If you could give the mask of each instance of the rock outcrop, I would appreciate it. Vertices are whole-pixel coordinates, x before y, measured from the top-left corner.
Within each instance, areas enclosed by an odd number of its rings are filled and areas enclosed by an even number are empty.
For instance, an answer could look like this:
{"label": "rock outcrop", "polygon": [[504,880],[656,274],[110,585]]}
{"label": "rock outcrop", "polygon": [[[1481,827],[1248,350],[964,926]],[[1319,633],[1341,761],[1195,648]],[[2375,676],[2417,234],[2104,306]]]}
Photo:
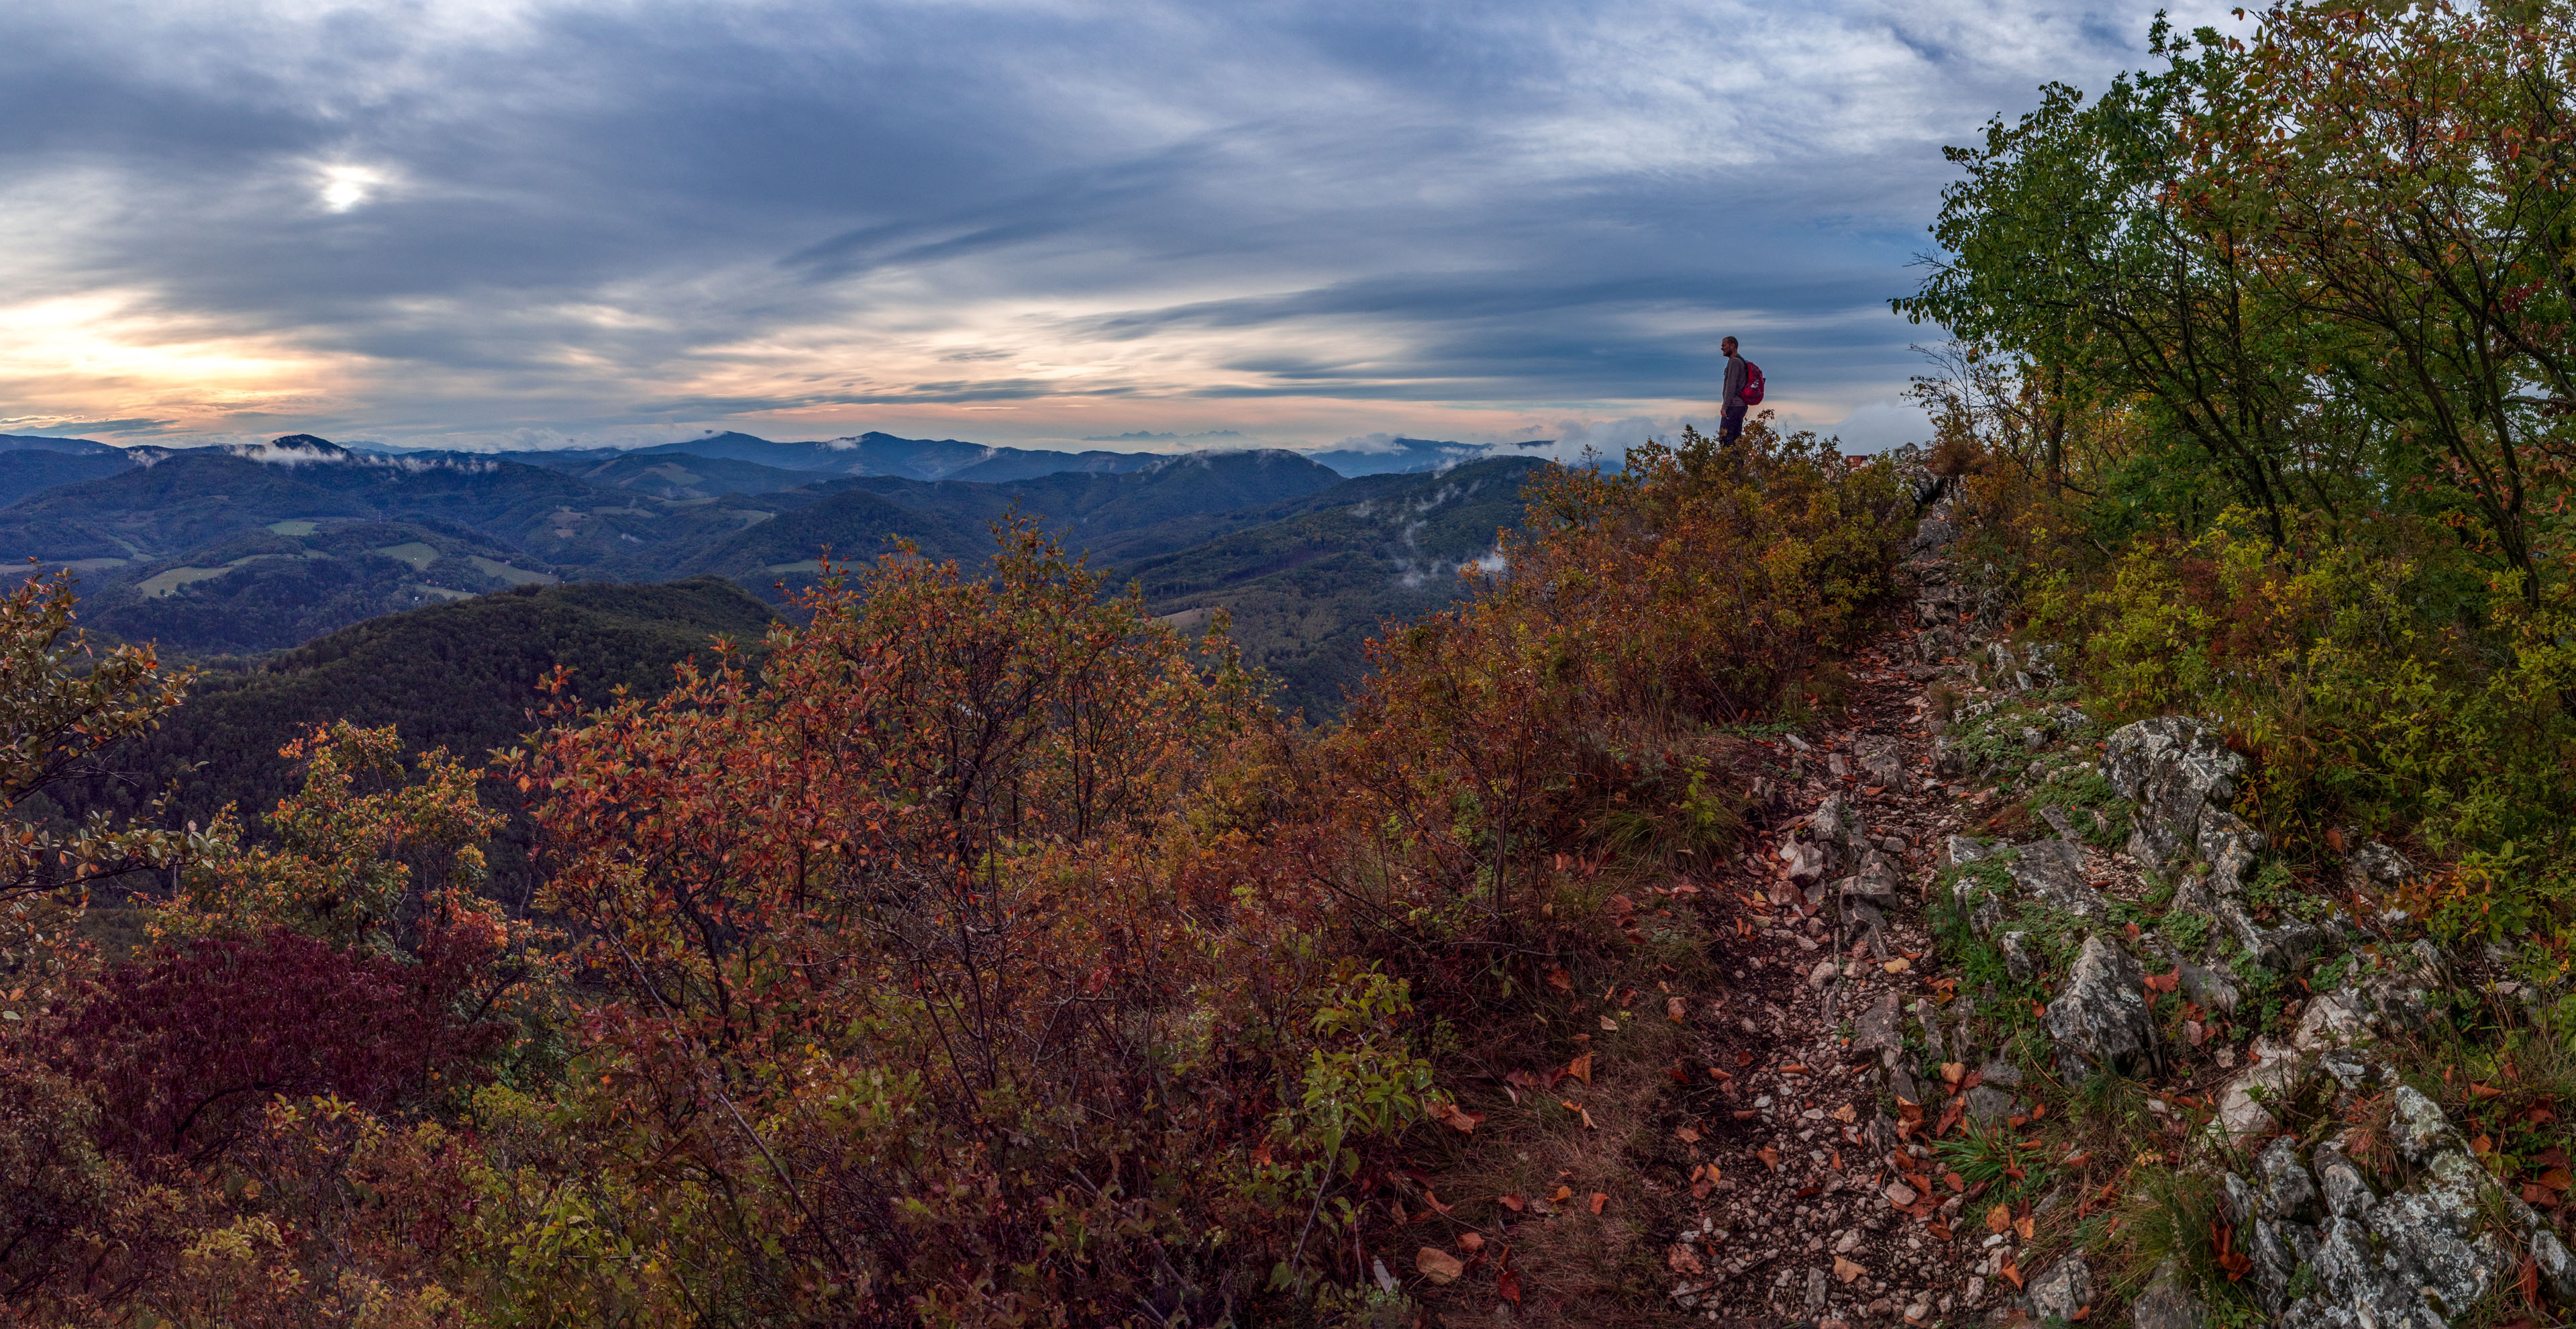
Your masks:
{"label": "rock outcrop", "polygon": [[2213,881],[2221,894],[2232,894],[2261,846],[2261,837],[2230,811],[2244,759],[2227,750],[2206,724],[2188,717],[2166,716],[2139,721],[2115,731],[2107,740],[2101,769],[2114,790],[2137,805],[2128,853],[2150,869],[2162,869],[2193,855],[2213,866]]}
{"label": "rock outcrop", "polygon": [[2139,966],[2116,944],[2098,935],[2087,938],[2070,971],[2069,979],[2060,996],[2046,1007],[2046,1025],[2056,1044],[2056,1057],[2060,1075],[2071,1082],[2104,1069],[2142,1073],[2158,1063],[2153,1024],[2148,1010]]}

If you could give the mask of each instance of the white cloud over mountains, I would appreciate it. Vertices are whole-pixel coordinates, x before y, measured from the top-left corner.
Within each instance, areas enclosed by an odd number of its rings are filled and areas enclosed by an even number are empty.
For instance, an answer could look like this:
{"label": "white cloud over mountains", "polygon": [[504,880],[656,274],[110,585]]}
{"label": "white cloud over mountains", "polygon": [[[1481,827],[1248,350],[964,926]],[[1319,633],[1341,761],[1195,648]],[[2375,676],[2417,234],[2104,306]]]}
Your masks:
{"label": "white cloud over mountains", "polygon": [[1017,442],[1220,431],[1312,443],[1372,432],[1504,440],[1705,410],[1717,335],[1742,335],[1785,413],[1888,431],[1918,331],[1889,315],[1947,171],[1937,152],[2054,77],[2090,87],[2140,60],[2150,4],[2000,4],[1934,12],[1888,3],[1010,3],[607,3],[21,0],[0,13],[0,330],[0,416],[224,436],[297,431],[410,443],[518,438],[592,442],[732,426],[772,436],[827,437],[872,428]]}

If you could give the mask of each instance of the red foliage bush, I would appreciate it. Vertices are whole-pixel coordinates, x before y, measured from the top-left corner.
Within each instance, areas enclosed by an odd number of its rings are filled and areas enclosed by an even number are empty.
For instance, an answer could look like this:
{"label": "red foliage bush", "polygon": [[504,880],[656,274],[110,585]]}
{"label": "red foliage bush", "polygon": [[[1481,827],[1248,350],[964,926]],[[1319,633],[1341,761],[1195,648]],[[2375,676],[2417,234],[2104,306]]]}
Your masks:
{"label": "red foliage bush", "polygon": [[282,928],[255,939],[204,938],[110,970],[64,1026],[62,1070],[87,1085],[101,1106],[100,1143],[137,1163],[172,1156],[196,1162],[227,1148],[274,1098],[328,1094],[381,1111],[416,1099],[498,1041],[499,1028],[462,1021],[449,1010],[469,965],[451,953],[447,963],[419,964],[351,952]]}

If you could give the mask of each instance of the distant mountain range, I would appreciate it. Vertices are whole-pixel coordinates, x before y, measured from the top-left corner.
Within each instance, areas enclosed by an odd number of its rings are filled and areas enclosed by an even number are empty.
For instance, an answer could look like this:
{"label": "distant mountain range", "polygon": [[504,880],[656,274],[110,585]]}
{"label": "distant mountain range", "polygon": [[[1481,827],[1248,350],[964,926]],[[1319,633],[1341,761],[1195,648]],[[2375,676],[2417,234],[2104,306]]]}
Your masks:
{"label": "distant mountain range", "polygon": [[257,659],[368,621],[524,587],[720,577],[772,605],[821,576],[826,560],[862,564],[904,540],[927,556],[978,563],[992,550],[994,525],[1019,515],[1035,521],[1119,582],[1139,581],[1155,611],[1196,630],[1216,607],[1230,610],[1249,653],[1281,680],[1283,701],[1328,716],[1362,668],[1359,646],[1386,616],[1415,614],[1452,598],[1456,565],[1492,550],[1496,530],[1520,520],[1520,485],[1547,462],[1421,439],[1321,455],[1255,448],[1192,453],[1052,452],[870,434],[822,442],[782,443],[733,432],[648,448],[481,454],[348,448],[308,434],[203,448],[115,447],[80,439],[0,435],[0,557],[77,572],[88,626],[196,660]]}

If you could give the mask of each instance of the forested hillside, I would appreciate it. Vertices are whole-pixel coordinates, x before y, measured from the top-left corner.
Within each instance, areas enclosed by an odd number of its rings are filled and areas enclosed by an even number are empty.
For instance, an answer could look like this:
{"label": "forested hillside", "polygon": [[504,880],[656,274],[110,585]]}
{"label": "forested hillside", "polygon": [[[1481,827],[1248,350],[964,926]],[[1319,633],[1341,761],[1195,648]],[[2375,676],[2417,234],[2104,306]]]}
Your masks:
{"label": "forested hillside", "polygon": [[[755,650],[772,620],[767,606],[720,578],[698,578],[661,585],[536,585],[360,622],[249,667],[205,672],[192,684],[190,700],[153,730],[110,749],[106,763],[116,776],[55,791],[54,804],[74,818],[96,811],[141,817],[155,797],[176,790],[160,822],[207,825],[229,804],[255,817],[293,789],[299,767],[279,751],[306,732],[339,721],[394,729],[411,750],[443,749],[474,766],[538,727],[532,715],[547,703],[539,688],[558,668],[566,672],[566,696],[603,701],[619,688],[652,697],[671,685],[673,665],[690,658],[712,661],[718,636]],[[495,886],[524,900],[529,887],[522,834],[495,855]]]}
{"label": "forested hillside", "polygon": [[[902,540],[929,557],[979,560],[996,523],[1027,516],[1103,566],[1184,550],[1217,536],[1380,493],[1293,453],[1255,450],[1181,455],[1038,453],[871,435],[847,447],[712,435],[709,458],[668,448],[481,455],[355,450],[296,434],[258,445],[124,451],[74,439],[21,439],[0,452],[0,483],[23,491],[0,508],[0,546],[80,574],[91,626],[198,660],[258,656],[376,617],[525,584],[572,580],[651,582],[715,574],[769,600],[813,586],[827,558],[865,563]],[[1477,557],[1491,533],[1477,530],[1410,553],[1353,528],[1353,562],[1244,619],[1246,638],[1312,714],[1329,715],[1360,668],[1359,646],[1380,617],[1447,602],[1446,578],[1426,597],[1415,562]],[[1497,489],[1468,524],[1507,525],[1512,505]],[[1222,570],[1227,553],[1197,553],[1196,565]],[[1422,476],[1386,476],[1402,489]],[[953,472],[987,479],[924,479]]]}

